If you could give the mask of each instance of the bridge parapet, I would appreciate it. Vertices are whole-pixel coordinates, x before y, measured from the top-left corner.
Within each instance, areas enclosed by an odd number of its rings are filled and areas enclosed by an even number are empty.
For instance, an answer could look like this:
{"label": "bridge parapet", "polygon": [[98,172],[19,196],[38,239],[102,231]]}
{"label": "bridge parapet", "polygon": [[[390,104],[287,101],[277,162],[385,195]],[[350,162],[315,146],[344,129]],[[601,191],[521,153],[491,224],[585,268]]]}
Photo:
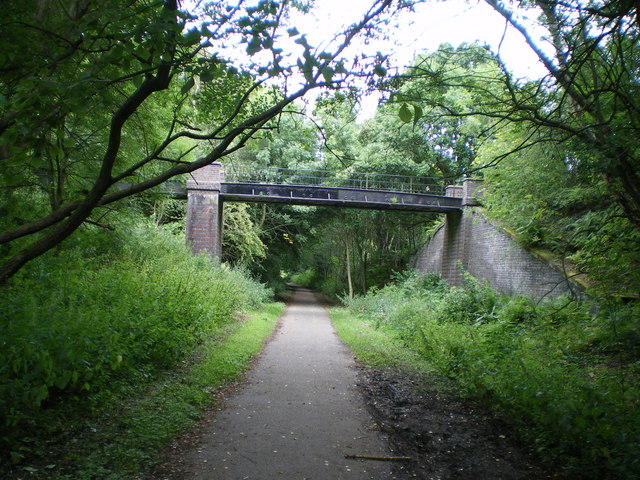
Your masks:
{"label": "bridge parapet", "polygon": [[483,181],[479,179],[464,179],[462,187],[462,196],[463,200],[462,205],[468,207],[476,206],[480,205],[479,199],[480,195],[478,195],[479,191],[479,187],[481,187]]}
{"label": "bridge parapet", "polygon": [[439,178],[381,174],[368,172],[339,172],[323,170],[314,170],[279,168],[238,165],[225,165],[223,169],[225,177],[223,181],[231,183],[287,185],[330,187],[338,187],[365,190],[386,191],[404,193],[443,195],[447,181]]}
{"label": "bridge parapet", "polygon": [[449,197],[458,198],[463,198],[463,187],[459,185],[447,185],[445,188],[445,196]]}
{"label": "bridge parapet", "polygon": [[187,180],[187,190],[205,190],[217,186],[219,191],[219,184],[224,181],[225,174],[220,163],[213,163],[192,172]]}

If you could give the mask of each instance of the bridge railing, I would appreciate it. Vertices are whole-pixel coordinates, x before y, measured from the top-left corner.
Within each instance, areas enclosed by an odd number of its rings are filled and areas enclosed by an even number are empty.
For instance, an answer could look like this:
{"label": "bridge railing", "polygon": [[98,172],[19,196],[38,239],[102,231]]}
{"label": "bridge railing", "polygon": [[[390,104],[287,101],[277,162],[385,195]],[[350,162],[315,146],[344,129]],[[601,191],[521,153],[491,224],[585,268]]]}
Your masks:
{"label": "bridge railing", "polygon": [[313,186],[352,188],[356,189],[444,195],[444,188],[448,182],[444,180],[427,177],[414,177],[410,176],[355,172],[339,172],[324,170],[312,170],[234,165],[227,165],[223,166],[224,182]]}

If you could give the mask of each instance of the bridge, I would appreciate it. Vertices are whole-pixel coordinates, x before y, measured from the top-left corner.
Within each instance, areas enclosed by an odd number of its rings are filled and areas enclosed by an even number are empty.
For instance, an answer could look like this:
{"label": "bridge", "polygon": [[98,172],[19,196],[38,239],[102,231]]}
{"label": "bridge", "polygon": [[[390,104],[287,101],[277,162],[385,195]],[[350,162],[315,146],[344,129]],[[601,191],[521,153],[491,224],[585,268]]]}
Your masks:
{"label": "bridge", "polygon": [[386,210],[399,210],[417,212],[455,213],[473,203],[472,194],[478,183],[470,180],[464,181],[462,186],[446,185],[446,181],[429,178],[369,173],[348,173],[311,170],[302,170],[225,165],[214,163],[193,172],[187,183],[187,196],[188,202],[186,234],[193,253],[207,252],[211,257],[221,257],[223,209],[224,202],[230,201],[243,202],[260,202]]}
{"label": "bridge", "polygon": [[443,213],[452,209],[460,209],[462,199],[445,196],[442,183],[430,178],[370,173],[347,173],[326,171],[255,167],[251,166],[225,166],[221,173],[220,197],[222,201],[262,202],[345,207],[385,210],[429,211]]}
{"label": "bridge", "polygon": [[478,278],[487,280],[498,290],[510,295],[523,294],[539,299],[549,296],[554,297],[568,291],[570,282],[563,274],[526,251],[473,207],[478,204],[473,195],[481,181],[465,179],[460,186],[448,185],[446,181],[424,178],[366,173],[345,173],[222,165],[214,163],[192,173],[187,183],[187,241],[195,254],[205,252],[213,258],[221,257],[223,208],[227,201],[263,202],[355,208],[444,213],[446,218],[425,247],[417,254],[415,267],[420,271],[437,273],[451,285],[460,285],[464,282],[461,268]]}

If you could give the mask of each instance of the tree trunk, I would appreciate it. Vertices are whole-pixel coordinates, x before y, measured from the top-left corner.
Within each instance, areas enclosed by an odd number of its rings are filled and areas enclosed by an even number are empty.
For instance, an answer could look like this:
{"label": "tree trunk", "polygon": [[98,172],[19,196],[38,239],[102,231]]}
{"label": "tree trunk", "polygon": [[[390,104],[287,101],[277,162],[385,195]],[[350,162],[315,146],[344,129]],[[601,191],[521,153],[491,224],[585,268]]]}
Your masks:
{"label": "tree trunk", "polygon": [[365,250],[362,255],[361,268],[361,281],[362,295],[366,294],[367,290],[367,253]]}
{"label": "tree trunk", "polygon": [[346,270],[348,287],[348,291],[349,299],[353,299],[353,286],[351,272],[350,251],[348,241],[345,242],[346,248]]}

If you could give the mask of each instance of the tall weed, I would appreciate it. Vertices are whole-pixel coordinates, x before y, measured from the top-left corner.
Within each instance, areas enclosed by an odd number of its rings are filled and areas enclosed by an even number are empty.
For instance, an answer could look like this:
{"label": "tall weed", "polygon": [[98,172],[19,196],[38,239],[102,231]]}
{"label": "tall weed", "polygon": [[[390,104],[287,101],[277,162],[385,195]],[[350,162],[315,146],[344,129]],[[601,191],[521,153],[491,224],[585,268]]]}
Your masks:
{"label": "tall weed", "polygon": [[636,453],[640,445],[640,365],[638,349],[640,305],[603,304],[598,308],[566,301],[537,305],[524,297],[509,298],[499,295],[485,284],[467,276],[463,287],[445,288],[437,282],[411,274],[401,278],[400,282],[349,302],[349,309],[373,320],[375,325],[390,332],[432,364],[441,374],[456,380],[463,394],[481,399],[504,412],[523,433],[550,461],[559,465],[567,476],[592,479],[613,478],[636,478],[640,473],[640,463]]}
{"label": "tall weed", "polygon": [[108,242],[105,233],[97,232],[76,240],[74,245],[38,260],[1,290],[0,300],[0,446],[16,458],[25,447],[24,440],[41,428],[38,415],[50,405],[61,400],[82,402],[85,408],[105,400],[120,382],[143,381],[185,357],[198,342],[232,319],[235,311],[256,306],[269,299],[271,292],[242,272],[211,263],[208,258],[191,256],[184,245],[184,239],[165,229],[140,220],[123,220],[118,233],[112,234]]}

